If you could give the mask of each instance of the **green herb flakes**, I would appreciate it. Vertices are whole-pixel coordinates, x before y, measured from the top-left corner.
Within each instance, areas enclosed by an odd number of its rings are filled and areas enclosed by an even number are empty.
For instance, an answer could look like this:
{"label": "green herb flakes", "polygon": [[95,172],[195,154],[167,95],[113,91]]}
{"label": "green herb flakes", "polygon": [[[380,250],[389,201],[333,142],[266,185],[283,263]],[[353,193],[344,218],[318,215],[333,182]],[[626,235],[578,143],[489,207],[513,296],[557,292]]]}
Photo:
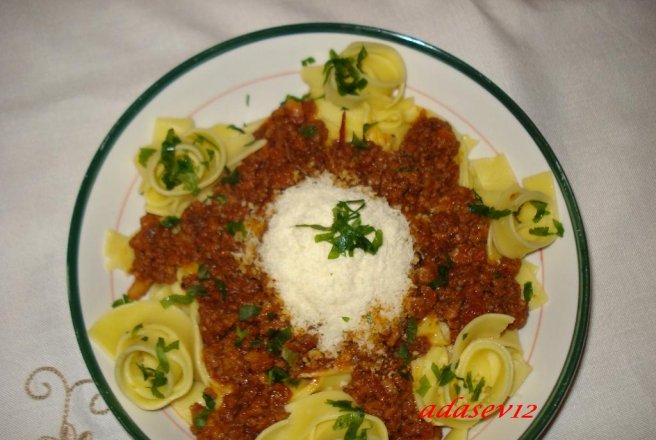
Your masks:
{"label": "green herb flakes", "polygon": [[202,397],[205,403],[204,409],[193,417],[193,424],[195,428],[199,429],[203,429],[206,425],[208,417],[215,408],[216,404],[215,400],[208,393],[203,393]]}
{"label": "green herb flakes", "polygon": [[238,170],[236,169],[232,171],[231,171],[226,167],[223,172],[228,173],[221,178],[221,183],[227,184],[232,186],[237,185],[240,181],[240,174]]}
{"label": "green herb flakes", "polygon": [[236,333],[237,337],[234,342],[235,347],[241,347],[244,339],[248,336],[248,331],[237,326],[236,329]]}
{"label": "green herb flakes", "polygon": [[563,225],[559,221],[554,219],[553,222],[554,228],[557,230],[554,232],[550,231],[550,227],[537,227],[529,229],[529,234],[543,237],[555,235],[559,237],[563,237],[564,233],[564,229]]}
{"label": "green herb flakes", "polygon": [[149,159],[156,151],[156,149],[152,148],[144,147],[139,150],[138,161],[141,166],[145,168]]}
{"label": "green herb flakes", "polygon": [[317,127],[314,125],[307,125],[299,128],[298,130],[301,135],[306,138],[309,138],[315,135],[317,131]]}
{"label": "green herb flakes", "polygon": [[231,125],[228,125],[228,128],[243,134],[245,133],[243,129],[240,128],[233,124],[229,124]]}
{"label": "green herb flakes", "polygon": [[346,400],[341,400],[335,401],[330,399],[326,401],[327,404],[339,409],[340,412],[347,413],[338,417],[333,425],[333,430],[337,431],[345,429],[344,440],[366,440],[367,438],[366,429],[358,434],[358,431],[363,423],[365,418],[365,413],[363,409],[353,405],[352,401]]}
{"label": "green herb flakes", "polygon": [[491,219],[499,219],[509,215],[513,212],[510,209],[498,210],[493,207],[488,206],[484,204],[480,196],[474,191],[472,191],[474,195],[474,201],[468,204],[468,208],[471,213]]}
{"label": "green herb flakes", "polygon": [[433,289],[438,289],[447,285],[448,283],[448,274],[452,267],[453,263],[451,259],[448,254],[445,255],[446,263],[438,265],[438,273],[436,278],[427,285]]}
{"label": "green herb flakes", "polygon": [[171,229],[179,225],[180,223],[180,218],[173,216],[165,216],[160,222],[160,226],[161,226],[167,229]]}
{"label": "green herb flakes", "polygon": [[137,364],[143,376],[143,380],[149,382],[151,386],[149,387],[154,397],[161,399],[165,397],[159,390],[160,387],[165,386],[168,382],[166,375],[169,373],[170,367],[167,355],[168,352],[175,349],[179,349],[179,341],[175,341],[167,345],[163,338],[159,337],[155,347],[156,354],[158,361],[158,365],[156,369],[146,367],[142,364]]}
{"label": "green herb flakes", "polygon": [[251,304],[242,305],[239,309],[239,320],[247,320],[251,318],[255,317],[259,315],[261,310],[261,307]]}
{"label": "green herb flakes", "polygon": [[287,341],[291,340],[292,336],[292,331],[291,327],[287,327],[281,330],[270,330],[267,334],[268,338],[269,338],[265,346],[266,350],[278,356],[283,351],[284,345]]}
{"label": "green herb flakes", "polygon": [[359,91],[363,89],[367,86],[368,82],[363,76],[361,68],[362,62],[367,57],[367,52],[363,45],[355,60],[353,57],[340,57],[332,48],[329,53],[329,60],[323,65],[324,83],[328,81],[330,75],[334,73],[338,93],[342,96],[349,94],[352,95],[357,95]]}
{"label": "green herb flakes", "polygon": [[114,308],[133,302],[126,294],[123,294],[120,299],[115,300],[112,304],[112,308]]}
{"label": "green herb flakes", "polygon": [[167,308],[175,304],[186,305],[191,304],[195,298],[207,296],[209,294],[204,286],[200,285],[193,285],[186,289],[186,293],[183,295],[177,294],[173,294],[159,301],[163,308]]}
{"label": "green herb flakes", "polygon": [[[375,255],[380,247],[383,243],[383,231],[368,225],[362,225],[361,220],[360,211],[367,205],[363,199],[357,200],[339,201],[333,210],[333,224],[330,226],[324,226],[313,224],[307,224],[295,225],[298,227],[306,227],[325,232],[315,235],[315,242],[329,242],[332,246],[327,259],[335,259],[341,256],[353,257],[355,249],[361,249],[368,254]],[[366,237],[371,234],[374,234],[373,239]]]}
{"label": "green herb flakes", "polygon": [[419,388],[415,391],[422,397],[426,396],[425,395],[431,387],[430,381],[428,379],[424,374],[420,379],[419,384]]}
{"label": "green herb flakes", "polygon": [[247,233],[244,225],[241,221],[233,221],[228,223],[225,227],[225,231],[234,236],[238,233],[241,233],[244,237]]}
{"label": "green herb flakes", "polygon": [[525,282],[523,286],[523,297],[525,302],[528,304],[533,296],[533,289],[532,282]]}
{"label": "green herb flakes", "polygon": [[449,383],[456,378],[455,372],[453,370],[450,364],[445,365],[440,369],[435,363],[431,363],[431,370],[435,376],[439,386],[445,385]]}

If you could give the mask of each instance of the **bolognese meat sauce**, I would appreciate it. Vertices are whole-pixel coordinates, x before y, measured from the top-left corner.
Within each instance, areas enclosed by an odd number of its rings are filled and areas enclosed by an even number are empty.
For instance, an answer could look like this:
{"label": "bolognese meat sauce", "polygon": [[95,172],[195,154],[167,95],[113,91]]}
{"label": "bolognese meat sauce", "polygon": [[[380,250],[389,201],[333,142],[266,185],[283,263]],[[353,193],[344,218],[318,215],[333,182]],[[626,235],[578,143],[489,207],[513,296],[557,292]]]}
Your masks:
{"label": "bolognese meat sauce", "polygon": [[[217,196],[188,206],[175,230],[164,228],[156,216],[143,216],[140,230],[131,241],[136,256],[132,269],[138,283],[173,282],[177,268],[196,261],[206,265],[209,275],[200,280],[193,274],[183,279],[183,287],[201,283],[209,294],[200,298],[200,329],[204,345],[204,361],[211,376],[231,390],[210,414],[203,429],[193,428],[199,439],[254,439],[263,429],[288,416],[283,408],[292,395],[287,385],[295,383],[298,374],[318,368],[306,355],[316,347],[316,335],[293,333],[283,307],[266,274],[248,257],[249,233],[260,240],[266,228],[266,207],[282,190],[327,170],[348,185],[365,185],[403,212],[411,227],[416,257],[410,276],[413,282],[404,302],[404,316],[418,321],[432,313],[448,324],[453,339],[470,320],[484,313],[504,313],[514,317],[513,329],[524,326],[528,311],[515,278],[521,261],[503,258],[499,263],[488,262],[486,250],[489,220],[469,212],[468,206],[474,199],[471,190],[458,186],[458,141],[448,122],[422,115],[411,127],[397,152],[386,152],[373,143],[355,146],[344,139],[328,144],[325,124],[317,119],[314,102],[289,99],[256,131],[256,137],[267,139],[267,146],[245,159],[236,172],[218,182],[213,190]],[[383,419],[392,439],[441,439],[441,429],[419,418],[414,399],[408,360],[397,355],[403,332],[403,320],[386,335],[384,354],[359,353],[355,344],[346,344],[344,350],[352,368],[352,380],[345,389],[366,412]],[[428,342],[420,337],[410,347],[411,358],[428,351]],[[285,346],[299,355],[293,366],[280,355]]]}

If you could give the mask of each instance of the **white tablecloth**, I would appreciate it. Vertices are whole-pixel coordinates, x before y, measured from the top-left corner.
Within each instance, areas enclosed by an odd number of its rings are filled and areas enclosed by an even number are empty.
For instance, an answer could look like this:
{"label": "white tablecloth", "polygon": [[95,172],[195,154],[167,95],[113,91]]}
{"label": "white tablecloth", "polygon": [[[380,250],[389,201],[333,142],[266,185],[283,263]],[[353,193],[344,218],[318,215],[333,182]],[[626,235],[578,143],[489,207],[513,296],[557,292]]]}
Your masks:
{"label": "white tablecloth", "polygon": [[656,1],[353,1],[158,1],[37,1],[3,0],[0,4],[0,278],[4,297],[1,314],[0,437],[9,439],[64,438],[80,438],[85,431],[98,440],[129,437],[96,394],[75,340],[67,300],[66,259],[67,233],[77,190],[90,160],[107,131],[130,103],[161,75],[190,56],[221,41],[257,29],[296,22],[317,21],[358,22],[409,34],[439,46],[473,65],[503,88],[530,116],[553,147],[573,186],[587,231],[592,269],[592,310],[587,347],[574,386],[545,437],[549,439],[656,439],[656,324],[656,204],[653,192],[656,176]]}

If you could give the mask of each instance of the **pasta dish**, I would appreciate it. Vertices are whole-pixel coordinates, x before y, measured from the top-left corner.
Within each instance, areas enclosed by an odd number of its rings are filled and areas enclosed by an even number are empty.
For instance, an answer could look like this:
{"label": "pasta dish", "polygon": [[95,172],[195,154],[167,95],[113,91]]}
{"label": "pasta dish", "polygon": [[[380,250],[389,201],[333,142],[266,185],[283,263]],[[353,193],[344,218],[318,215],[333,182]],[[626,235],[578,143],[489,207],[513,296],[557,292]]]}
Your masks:
{"label": "pasta dish", "polygon": [[[523,257],[549,245],[565,232],[559,219],[552,176],[548,171],[518,180],[504,154],[474,160],[468,157],[477,142],[406,95],[407,71],[401,55],[389,45],[356,41],[338,53],[332,49],[322,64],[311,58],[302,61],[306,96],[287,96],[268,118],[238,126],[223,123],[199,128],[192,119],[163,117],[155,121],[151,142],[135,151],[145,209],[139,229],[129,236],[109,230],[104,244],[108,270],[122,270],[134,277],[132,285],[89,330],[90,338],[114,361],[116,385],[140,409],[154,411],[171,405],[199,439],[405,439],[466,439],[470,428],[499,411],[497,407],[513,396],[530,373],[518,335],[531,311],[547,302],[547,295],[536,277],[538,269]],[[455,401],[459,410],[447,416],[440,409]]]}

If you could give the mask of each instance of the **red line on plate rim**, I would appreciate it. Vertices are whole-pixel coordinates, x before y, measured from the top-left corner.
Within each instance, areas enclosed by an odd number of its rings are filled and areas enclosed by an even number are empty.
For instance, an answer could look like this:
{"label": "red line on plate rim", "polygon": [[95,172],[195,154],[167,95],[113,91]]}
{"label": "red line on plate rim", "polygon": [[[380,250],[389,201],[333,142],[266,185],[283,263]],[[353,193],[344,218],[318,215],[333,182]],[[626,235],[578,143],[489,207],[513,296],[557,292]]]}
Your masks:
{"label": "red line on plate rim", "polygon": [[272,74],[253,79],[236,85],[216,95],[197,107],[189,113],[189,117],[192,117],[205,108],[228,95],[236,91],[251,85],[285,76],[298,75],[300,71],[298,70],[291,71],[285,71]]}

